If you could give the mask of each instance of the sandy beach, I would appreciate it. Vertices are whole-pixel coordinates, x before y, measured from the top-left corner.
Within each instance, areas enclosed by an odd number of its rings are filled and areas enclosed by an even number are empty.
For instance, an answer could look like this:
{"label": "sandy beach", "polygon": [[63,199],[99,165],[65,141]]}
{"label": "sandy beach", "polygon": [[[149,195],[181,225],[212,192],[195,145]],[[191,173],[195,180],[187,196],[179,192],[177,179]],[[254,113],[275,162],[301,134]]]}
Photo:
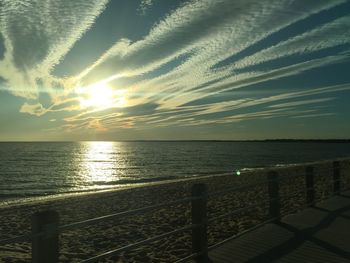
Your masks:
{"label": "sandy beach", "polygon": [[[316,198],[321,199],[332,193],[332,161],[325,162],[241,171],[239,176],[233,173],[224,175],[210,176],[180,181],[161,183],[128,189],[61,198],[22,205],[4,207],[0,209],[0,227],[1,239],[8,238],[30,232],[30,218],[35,211],[48,210],[56,210],[60,216],[60,224],[67,224],[92,218],[183,198],[190,196],[191,186],[195,183],[205,183],[208,187],[209,194],[230,187],[236,187],[252,183],[264,179],[270,169],[276,170],[282,178],[280,189],[282,208],[282,213],[296,211],[305,205],[305,182],[304,173],[306,165],[314,165]],[[162,208],[138,215],[109,220],[102,223],[96,224],[76,230],[65,231],[60,236],[60,262],[76,262],[107,251],[166,232],[170,231],[190,223],[190,204],[182,204]],[[115,256],[103,262],[173,262],[191,253],[191,239],[189,232],[175,235],[171,238],[164,239]],[[267,202],[250,211],[218,220],[209,223],[208,232],[209,246],[267,219]],[[223,195],[210,196],[208,202],[208,219],[233,210],[267,200],[267,185],[263,184],[242,192],[230,192]],[[30,262],[30,243],[25,243],[0,246],[0,262]],[[350,160],[340,160],[342,187],[350,187]],[[293,175],[288,179],[284,178]]]}

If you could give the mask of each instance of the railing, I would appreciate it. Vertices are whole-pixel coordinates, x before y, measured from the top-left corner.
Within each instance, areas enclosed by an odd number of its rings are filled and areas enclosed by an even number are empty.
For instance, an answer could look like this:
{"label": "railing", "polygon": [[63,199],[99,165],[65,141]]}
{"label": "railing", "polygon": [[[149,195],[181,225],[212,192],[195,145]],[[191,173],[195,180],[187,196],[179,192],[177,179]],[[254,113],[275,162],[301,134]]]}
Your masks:
{"label": "railing", "polygon": [[[281,217],[281,197],[289,198],[294,196],[280,196],[279,188],[281,180],[293,178],[296,175],[280,177],[276,171],[270,171],[267,175],[267,179],[239,187],[232,187],[219,191],[208,193],[206,184],[193,184],[191,197],[117,213],[73,223],[65,225],[59,225],[59,216],[57,212],[51,211],[37,212],[32,217],[32,233],[8,239],[0,240],[0,246],[3,245],[31,241],[32,245],[32,262],[37,263],[54,263],[58,262],[59,256],[59,236],[63,231],[77,229],[110,219],[124,217],[142,213],[164,207],[180,204],[191,203],[191,224],[182,227],[175,230],[151,237],[126,246],[108,251],[80,262],[84,263],[97,262],[100,260],[143,245],[186,231],[192,230],[192,253],[188,256],[177,261],[177,263],[181,262],[185,262],[192,259],[200,263],[211,262],[208,256],[208,251],[232,239],[240,236],[270,222],[278,221]],[[268,202],[268,209],[269,219],[262,222],[249,229],[227,239],[208,247],[207,230],[208,223],[230,216],[251,210]],[[257,186],[261,186],[267,184],[268,200],[260,202],[228,212],[212,218],[207,219],[207,205],[208,197],[213,197],[222,195],[225,193],[234,193],[251,189]],[[315,202],[314,167],[307,166],[304,173],[305,179],[306,197],[305,195],[306,206],[313,206]],[[332,168],[333,194],[339,194],[341,190],[340,169],[340,163],[335,161]]]}

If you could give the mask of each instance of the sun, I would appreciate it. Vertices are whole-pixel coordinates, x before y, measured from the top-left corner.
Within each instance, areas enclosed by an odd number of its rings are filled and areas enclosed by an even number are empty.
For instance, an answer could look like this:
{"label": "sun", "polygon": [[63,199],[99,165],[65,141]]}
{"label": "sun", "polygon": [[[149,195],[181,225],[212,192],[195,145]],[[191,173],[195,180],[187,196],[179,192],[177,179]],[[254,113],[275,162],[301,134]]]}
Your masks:
{"label": "sun", "polygon": [[96,108],[101,108],[105,107],[107,108],[112,106],[113,104],[113,92],[111,88],[106,85],[102,84],[98,84],[100,85],[94,85],[89,87],[87,97],[88,97],[84,102],[83,100],[83,104],[87,104],[87,106],[90,106]]}
{"label": "sun", "polygon": [[125,90],[114,90],[105,83],[98,83],[85,87],[86,88],[78,87],[75,92],[79,95],[80,104],[81,108],[93,108],[98,110],[115,107],[122,107],[126,105]]}

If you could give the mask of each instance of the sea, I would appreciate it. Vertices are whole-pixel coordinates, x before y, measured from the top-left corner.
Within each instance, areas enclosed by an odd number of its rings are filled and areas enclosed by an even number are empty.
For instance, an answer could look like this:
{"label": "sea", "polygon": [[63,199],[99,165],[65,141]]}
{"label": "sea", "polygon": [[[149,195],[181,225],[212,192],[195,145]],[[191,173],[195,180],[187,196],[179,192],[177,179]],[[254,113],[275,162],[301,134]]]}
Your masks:
{"label": "sea", "polygon": [[36,197],[41,198],[113,189],[157,182],[167,180],[180,179],[197,176],[233,173],[239,170],[316,161],[350,157],[350,142],[320,142],[248,141],[243,142],[223,141],[144,141],[110,142],[95,141],[97,142],[0,142],[0,205],[8,204],[12,201],[27,200]]}

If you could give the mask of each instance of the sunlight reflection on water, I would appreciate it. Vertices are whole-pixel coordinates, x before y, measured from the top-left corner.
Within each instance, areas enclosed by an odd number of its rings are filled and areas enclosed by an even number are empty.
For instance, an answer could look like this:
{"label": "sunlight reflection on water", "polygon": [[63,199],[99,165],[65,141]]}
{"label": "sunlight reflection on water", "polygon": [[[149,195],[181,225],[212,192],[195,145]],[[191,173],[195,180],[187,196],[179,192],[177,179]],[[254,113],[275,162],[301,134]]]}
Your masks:
{"label": "sunlight reflection on water", "polygon": [[80,170],[78,173],[83,178],[80,178],[88,184],[96,184],[109,182],[116,181],[120,179],[117,173],[117,169],[120,168],[120,162],[118,162],[118,154],[120,145],[113,142],[84,142],[82,157],[79,164]]}
{"label": "sunlight reflection on water", "polygon": [[23,198],[34,196],[44,196],[65,193],[74,193],[124,187],[132,185],[191,176],[225,173],[235,173],[245,168],[263,167],[271,165],[303,162],[346,157],[350,156],[349,143],[325,143],[243,142],[56,142],[24,143],[0,143],[0,199]]}

